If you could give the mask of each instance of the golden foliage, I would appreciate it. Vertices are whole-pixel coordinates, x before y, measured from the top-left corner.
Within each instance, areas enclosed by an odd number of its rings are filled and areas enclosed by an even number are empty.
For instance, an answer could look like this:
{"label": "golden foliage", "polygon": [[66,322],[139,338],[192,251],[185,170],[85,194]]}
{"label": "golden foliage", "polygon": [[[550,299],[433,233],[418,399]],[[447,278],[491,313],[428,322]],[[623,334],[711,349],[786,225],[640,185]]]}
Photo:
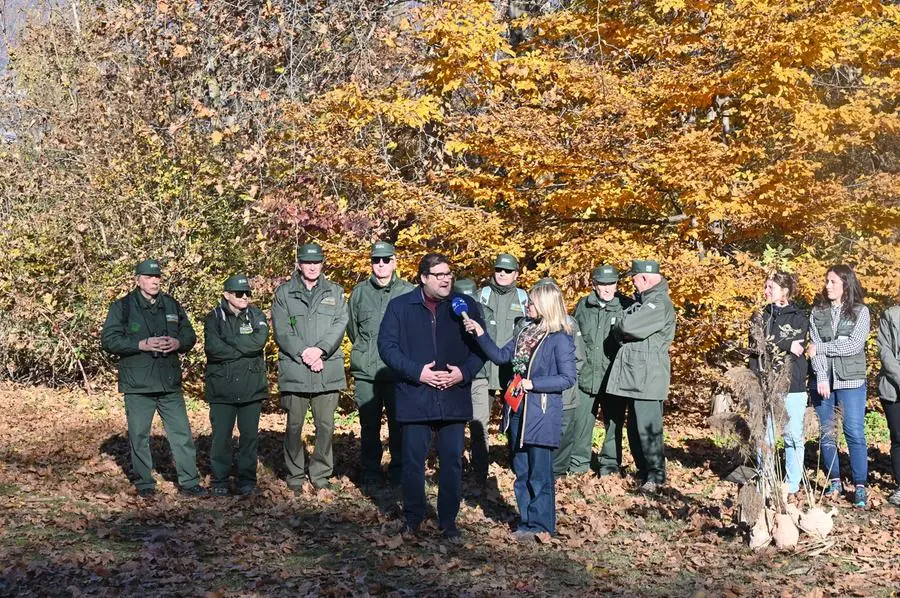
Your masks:
{"label": "golden foliage", "polygon": [[[900,285],[900,138],[897,5],[878,2],[749,0],[729,3],[685,0],[583,2],[552,12],[499,21],[490,1],[447,0],[396,13],[375,2],[359,4],[362,17],[338,2],[298,23],[280,3],[227,5],[216,1],[203,16],[174,1],[162,13],[138,2],[84,16],[86,35],[80,40],[60,21],[36,26],[13,59],[28,102],[51,123],[49,140],[78,160],[76,169],[55,165],[54,176],[70,181],[53,198],[54,209],[78,206],[72,221],[119,230],[124,237],[99,251],[96,237],[85,242],[89,267],[75,276],[40,278],[72,225],[44,223],[25,231],[15,223],[35,216],[38,199],[26,199],[5,222],[13,249],[34,259],[6,269],[5,289],[20,275],[36,288],[115,287],[134,258],[149,253],[168,256],[179,288],[189,293],[195,313],[211,301],[216,283],[232,269],[249,269],[266,290],[289,270],[293,243],[313,238],[326,246],[332,276],[348,287],[366,273],[368,244],[381,237],[396,241],[406,276],[425,250],[451,253],[458,274],[484,278],[495,253],[508,250],[522,258],[524,286],[549,273],[559,281],[572,305],[587,288],[589,269],[604,261],[626,270],[632,258],[658,258],[670,282],[680,324],[673,360],[677,387],[692,392],[719,378],[743,338],[766,271],[780,265],[798,273],[805,299],[819,289],[825,268],[836,261],[853,263],[876,304],[888,303]],[[3,157],[2,184],[21,186],[24,198],[37,198],[42,182],[23,182],[23,162],[48,159],[49,145]],[[118,259],[115,276],[99,274],[100,254]],[[34,66],[50,54],[60,55],[44,73]],[[132,62],[102,59],[122,51]],[[299,43],[316,61],[300,60]],[[94,311],[113,293],[91,301]]]}

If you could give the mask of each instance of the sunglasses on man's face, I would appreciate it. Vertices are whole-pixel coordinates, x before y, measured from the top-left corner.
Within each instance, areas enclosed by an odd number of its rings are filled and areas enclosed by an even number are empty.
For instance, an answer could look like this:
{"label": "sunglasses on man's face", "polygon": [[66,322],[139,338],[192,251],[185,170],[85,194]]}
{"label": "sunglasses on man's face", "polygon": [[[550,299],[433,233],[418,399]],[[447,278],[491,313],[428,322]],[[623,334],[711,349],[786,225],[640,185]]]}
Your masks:
{"label": "sunglasses on man's face", "polygon": [[495,273],[501,273],[510,274],[514,272],[515,272],[515,270],[503,268],[495,268]]}
{"label": "sunglasses on man's face", "polygon": [[252,295],[251,291],[233,291],[233,293],[234,297],[240,299],[245,297],[249,299]]}
{"label": "sunglasses on man's face", "polygon": [[393,258],[391,257],[374,257],[370,260],[373,265],[378,264],[386,264],[390,263]]}

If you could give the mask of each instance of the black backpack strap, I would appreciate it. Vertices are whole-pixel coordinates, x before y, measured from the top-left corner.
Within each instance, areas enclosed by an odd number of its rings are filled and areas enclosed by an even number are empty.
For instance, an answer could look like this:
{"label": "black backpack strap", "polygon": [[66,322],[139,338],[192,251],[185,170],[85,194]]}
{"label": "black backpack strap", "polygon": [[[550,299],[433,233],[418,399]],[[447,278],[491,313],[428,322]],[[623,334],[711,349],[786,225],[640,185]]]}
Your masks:
{"label": "black backpack strap", "polygon": [[220,338],[224,339],[223,323],[226,317],[224,310],[219,306],[213,309],[216,316],[217,330]]}
{"label": "black backpack strap", "polygon": [[121,310],[121,323],[124,331],[127,333],[129,329],[128,326],[131,304],[131,295],[130,293],[125,296],[119,299],[120,306]]}

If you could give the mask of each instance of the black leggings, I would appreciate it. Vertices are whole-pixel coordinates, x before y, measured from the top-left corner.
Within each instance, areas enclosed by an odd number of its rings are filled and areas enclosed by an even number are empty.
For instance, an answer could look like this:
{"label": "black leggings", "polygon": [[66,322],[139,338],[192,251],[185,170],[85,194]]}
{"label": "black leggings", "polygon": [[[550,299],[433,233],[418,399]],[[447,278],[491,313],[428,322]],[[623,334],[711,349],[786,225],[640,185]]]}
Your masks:
{"label": "black leggings", "polygon": [[900,486],[900,400],[893,402],[882,401],[882,404],[890,432],[891,448],[891,458],[893,474],[895,482]]}

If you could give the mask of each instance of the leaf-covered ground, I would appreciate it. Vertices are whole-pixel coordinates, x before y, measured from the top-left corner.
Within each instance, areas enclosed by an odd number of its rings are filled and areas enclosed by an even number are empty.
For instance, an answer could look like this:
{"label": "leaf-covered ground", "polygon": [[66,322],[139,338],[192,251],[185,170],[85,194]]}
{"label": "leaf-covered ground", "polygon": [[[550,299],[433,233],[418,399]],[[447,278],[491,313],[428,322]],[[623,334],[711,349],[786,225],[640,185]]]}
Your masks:
{"label": "leaf-covered ground", "polygon": [[[335,443],[339,489],[294,497],[281,481],[284,416],[276,411],[264,415],[261,426],[260,491],[254,498],[183,498],[175,493],[173,465],[159,424],[154,427],[153,448],[161,480],[159,497],[148,501],[138,499],[126,476],[128,457],[124,412],[118,395],[7,387],[0,390],[0,594],[22,596],[61,595],[320,595],[324,596],[689,595],[894,595],[900,584],[900,511],[883,501],[889,486],[887,446],[871,448],[873,505],[865,512],[837,502],[836,531],[824,544],[803,538],[797,552],[749,552],[733,519],[735,488],[718,478],[734,464],[733,451],[717,446],[695,416],[667,415],[670,486],[655,500],[636,495],[631,479],[568,478],[557,481],[559,536],[528,546],[509,542],[509,529],[515,518],[512,485],[501,437],[492,436],[492,476],[497,482],[481,493],[468,485],[460,516],[461,542],[442,542],[433,523],[417,538],[400,537],[399,496],[388,488],[365,495],[356,486],[358,427],[352,415],[341,419]],[[206,407],[197,403],[190,412],[202,473],[208,477],[209,422]]]}

